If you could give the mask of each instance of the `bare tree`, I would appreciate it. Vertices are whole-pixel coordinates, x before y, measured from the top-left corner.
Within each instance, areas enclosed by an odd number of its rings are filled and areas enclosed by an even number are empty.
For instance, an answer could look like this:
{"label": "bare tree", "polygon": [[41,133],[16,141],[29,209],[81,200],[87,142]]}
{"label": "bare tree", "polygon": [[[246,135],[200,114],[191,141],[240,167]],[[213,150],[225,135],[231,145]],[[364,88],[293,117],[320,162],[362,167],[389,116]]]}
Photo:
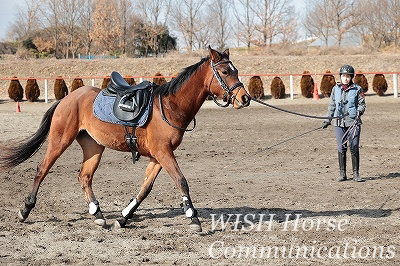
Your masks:
{"label": "bare tree", "polygon": [[361,2],[361,9],[364,13],[362,23],[357,28],[364,36],[364,43],[374,48],[381,48],[390,45],[390,44],[399,45],[400,32],[400,4],[398,0],[366,0]]}
{"label": "bare tree", "polygon": [[211,42],[211,41],[213,37],[213,28],[209,25],[208,21],[211,21],[213,18],[211,14],[209,14],[206,18],[208,19],[204,20],[196,20],[196,29],[195,34],[194,36],[196,41],[195,44],[194,48],[197,47],[197,49],[206,49]]}
{"label": "bare tree", "polygon": [[61,29],[64,37],[65,47],[64,56],[68,59],[71,55],[74,59],[77,50],[81,45],[79,41],[79,36],[78,32],[81,30],[78,27],[79,22],[82,18],[83,12],[84,0],[61,0],[59,2],[60,12],[60,16],[59,14]]}
{"label": "bare tree", "polygon": [[229,19],[229,5],[226,5],[224,0],[214,0],[209,4],[209,8],[211,15],[214,19],[209,21],[213,23],[214,28],[213,36],[219,50],[222,50],[226,48],[227,43],[231,29],[230,26],[232,26],[228,23]]}
{"label": "bare tree", "polygon": [[141,0],[137,2],[137,6],[141,14],[144,19],[144,30],[145,38],[142,39],[146,42],[146,50],[145,55],[147,56],[150,48],[157,56],[159,51],[159,41],[160,36],[167,34],[168,30],[166,26],[169,15],[171,4],[171,0]]}
{"label": "bare tree", "polygon": [[330,6],[332,10],[332,22],[333,28],[336,33],[336,37],[339,48],[340,47],[343,39],[343,36],[360,23],[361,19],[360,9],[358,7],[358,0],[330,0]]}
{"label": "bare tree", "polygon": [[328,46],[328,40],[330,35],[332,34],[333,28],[331,24],[331,19],[328,17],[332,16],[331,11],[329,7],[329,2],[332,0],[312,0],[309,5],[310,9],[306,11],[306,16],[303,24],[306,29],[311,36],[321,38],[319,39],[324,40],[326,46]]}
{"label": "bare tree", "polygon": [[311,9],[305,21],[305,26],[311,34],[324,40],[327,46],[328,44],[328,37],[335,37],[338,46],[341,46],[344,36],[361,23],[362,18],[361,9],[358,4],[358,0],[327,0],[319,1],[315,0],[310,3]]}
{"label": "bare tree", "polygon": [[280,38],[280,42],[283,44],[290,44],[294,42],[298,39],[299,36],[298,31],[298,20],[293,18],[298,16],[297,15],[294,6],[290,6],[289,8],[288,6],[288,12],[289,14],[293,14],[294,16],[283,17],[282,20],[282,25],[280,28],[280,35],[279,33]]}
{"label": "bare tree", "polygon": [[81,19],[79,22],[81,37],[81,42],[84,48],[84,52],[88,55],[91,51],[91,48],[93,40],[92,39],[91,32],[93,25],[92,17],[94,10],[94,0],[84,0],[84,2],[82,8],[82,14]]}
{"label": "bare tree", "polygon": [[24,39],[32,37],[33,33],[40,28],[39,17],[39,11],[40,1],[30,0],[24,0],[25,6],[17,6],[17,11],[15,14],[15,21],[11,24],[7,33],[7,37],[10,39]]}
{"label": "bare tree", "polygon": [[233,8],[235,16],[237,22],[237,26],[235,32],[238,41],[244,43],[249,49],[253,41],[253,36],[255,25],[255,18],[252,5],[254,5],[254,0],[233,0]]}
{"label": "bare tree", "polygon": [[119,0],[119,11],[121,24],[122,30],[122,53],[125,54],[126,52],[126,48],[127,44],[128,34],[127,30],[132,20],[132,4],[130,0]]}
{"label": "bare tree", "polygon": [[114,53],[119,51],[120,47],[120,42],[122,35],[122,30],[119,18],[117,0],[97,0],[95,4],[95,9],[93,15],[93,25],[91,33],[94,41],[97,42],[99,49],[103,52],[107,51],[109,53],[113,52]]}
{"label": "bare tree", "polygon": [[393,23],[392,34],[393,34],[395,39],[394,42],[396,46],[399,46],[400,44],[400,1],[398,0],[388,0],[389,10],[389,14],[392,19]]}
{"label": "bare tree", "polygon": [[60,20],[59,16],[60,12],[59,4],[58,0],[44,0],[40,7],[41,21],[42,26],[48,34],[52,37],[54,45],[54,55],[56,58],[60,58],[59,43],[59,39],[61,31],[60,26]]}
{"label": "bare tree", "polygon": [[[257,1],[253,8],[253,12],[255,13],[258,20],[255,28],[261,35],[259,43],[264,46],[268,45],[271,46],[273,42],[279,34],[281,34],[283,28],[287,26],[287,23],[292,23],[290,22],[296,20],[295,14],[291,13],[293,9],[292,0],[263,0],[261,1]],[[291,18],[289,20],[286,18]]]}
{"label": "bare tree", "polygon": [[168,20],[169,15],[171,6],[171,0],[140,0],[136,2],[136,4],[141,14],[145,19],[147,21],[153,25],[154,26],[161,25],[166,25]]}
{"label": "bare tree", "polygon": [[209,25],[204,25],[201,10],[207,0],[178,0],[174,3],[175,7],[174,12],[171,12],[171,24],[173,28],[183,36],[184,41],[188,48],[191,52],[195,47],[195,43],[196,39],[200,42],[204,42],[208,37],[208,31],[203,31],[204,27],[209,27]]}

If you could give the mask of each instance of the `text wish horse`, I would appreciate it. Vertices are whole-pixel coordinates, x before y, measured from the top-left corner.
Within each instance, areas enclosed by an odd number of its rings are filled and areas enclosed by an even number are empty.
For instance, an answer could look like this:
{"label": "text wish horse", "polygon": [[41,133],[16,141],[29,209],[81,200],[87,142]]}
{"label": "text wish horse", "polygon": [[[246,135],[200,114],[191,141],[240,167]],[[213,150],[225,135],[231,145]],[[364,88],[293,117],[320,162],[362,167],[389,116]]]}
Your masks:
{"label": "text wish horse", "polygon": [[[178,165],[173,152],[180,144],[186,129],[206,99],[208,95],[212,95],[217,104],[216,98],[224,98],[227,105],[231,104],[237,109],[250,105],[250,97],[239,80],[237,70],[229,59],[229,49],[221,53],[209,47],[209,56],[197,63],[186,68],[172,81],[155,89],[153,95],[154,104],[148,121],[144,126],[136,128],[137,144],[137,149],[140,155],[149,157],[150,161],[145,172],[145,177],[138,194],[122,212],[122,217],[113,224],[117,227],[124,227],[128,219],[132,218],[134,212],[149,193],[160,170],[164,168],[172,179],[181,193],[184,213],[191,219],[190,226],[193,230],[201,231],[201,225],[190,197],[188,184]],[[127,152],[131,151],[126,142],[124,126],[101,121],[95,117],[92,110],[94,101],[101,89],[89,86],[84,86],[73,92],[60,101],[55,102],[45,114],[37,132],[27,140],[20,143],[15,147],[6,147],[0,159],[0,164],[5,168],[13,167],[23,162],[35,153],[48,136],[48,145],[44,158],[38,165],[32,190],[24,201],[24,206],[18,213],[20,221],[25,221],[35,205],[38,191],[40,185],[57,159],[72,143],[76,139],[83,151],[83,161],[79,176],[79,181],[83,189],[85,198],[89,205],[89,213],[95,216],[95,223],[104,227],[106,223],[92,189],[92,180],[101,158],[105,147],[120,151]]]}

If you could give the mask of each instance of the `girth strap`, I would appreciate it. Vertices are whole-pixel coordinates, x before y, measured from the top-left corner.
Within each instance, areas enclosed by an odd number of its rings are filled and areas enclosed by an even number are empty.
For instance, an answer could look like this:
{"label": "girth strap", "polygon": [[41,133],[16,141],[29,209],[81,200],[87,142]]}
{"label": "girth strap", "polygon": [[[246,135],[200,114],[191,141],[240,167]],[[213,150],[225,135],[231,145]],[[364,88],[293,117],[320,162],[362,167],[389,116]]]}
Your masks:
{"label": "girth strap", "polygon": [[137,139],[135,134],[136,130],[136,126],[132,126],[132,133],[130,133],[127,126],[124,126],[125,132],[125,138],[126,142],[132,153],[132,159],[133,163],[134,163],[139,160],[140,156],[140,153],[138,152],[137,145]]}

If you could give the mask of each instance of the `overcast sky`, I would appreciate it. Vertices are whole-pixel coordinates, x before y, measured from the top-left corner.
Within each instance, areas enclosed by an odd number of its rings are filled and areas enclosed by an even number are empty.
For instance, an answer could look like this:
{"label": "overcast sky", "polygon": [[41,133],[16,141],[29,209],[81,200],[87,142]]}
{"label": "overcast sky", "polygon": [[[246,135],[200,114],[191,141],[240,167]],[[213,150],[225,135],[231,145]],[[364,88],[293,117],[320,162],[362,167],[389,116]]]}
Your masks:
{"label": "overcast sky", "polygon": [[[5,38],[6,32],[9,27],[10,23],[12,23],[15,17],[16,10],[18,5],[20,6],[24,6],[25,4],[25,0],[0,0],[0,41],[1,41]],[[295,4],[297,12],[301,14],[305,7],[305,0],[294,0],[293,3]]]}

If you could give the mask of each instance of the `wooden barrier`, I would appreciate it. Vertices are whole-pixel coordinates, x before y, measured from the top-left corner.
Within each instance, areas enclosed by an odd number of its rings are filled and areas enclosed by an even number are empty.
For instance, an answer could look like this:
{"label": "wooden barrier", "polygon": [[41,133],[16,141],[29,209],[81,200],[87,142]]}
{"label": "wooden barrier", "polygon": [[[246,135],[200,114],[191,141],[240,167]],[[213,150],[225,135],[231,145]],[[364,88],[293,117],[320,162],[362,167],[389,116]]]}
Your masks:
{"label": "wooden barrier", "polygon": [[[241,74],[238,79],[242,80],[244,76],[245,77],[259,76],[262,77],[273,77],[277,76],[282,77],[289,77],[290,89],[290,99],[293,100],[294,98],[294,82],[293,80],[295,76],[301,76],[304,74],[294,74],[278,73],[274,74],[270,73],[265,73],[263,74]],[[356,72],[364,75],[369,74],[377,74],[392,75],[393,79],[393,85],[394,97],[398,99],[398,75],[400,72]],[[91,79],[91,85],[95,87],[95,79],[104,79],[106,76],[77,76],[73,77],[69,76],[67,77],[61,77],[64,79],[73,79],[77,78],[86,79]],[[40,78],[34,78],[37,80],[44,80],[44,92],[45,102],[48,103],[48,80],[55,80],[57,77],[44,77]],[[151,79],[157,77],[172,78],[176,76],[171,75],[166,76],[128,76],[131,78],[139,79],[139,83],[146,79]],[[311,76],[322,76],[327,73],[315,73]],[[17,79],[15,78],[0,78],[0,80],[12,80]],[[32,79],[32,77],[27,78],[17,78],[19,80],[25,80]],[[340,75],[337,71],[336,73],[332,73],[332,75]]]}

